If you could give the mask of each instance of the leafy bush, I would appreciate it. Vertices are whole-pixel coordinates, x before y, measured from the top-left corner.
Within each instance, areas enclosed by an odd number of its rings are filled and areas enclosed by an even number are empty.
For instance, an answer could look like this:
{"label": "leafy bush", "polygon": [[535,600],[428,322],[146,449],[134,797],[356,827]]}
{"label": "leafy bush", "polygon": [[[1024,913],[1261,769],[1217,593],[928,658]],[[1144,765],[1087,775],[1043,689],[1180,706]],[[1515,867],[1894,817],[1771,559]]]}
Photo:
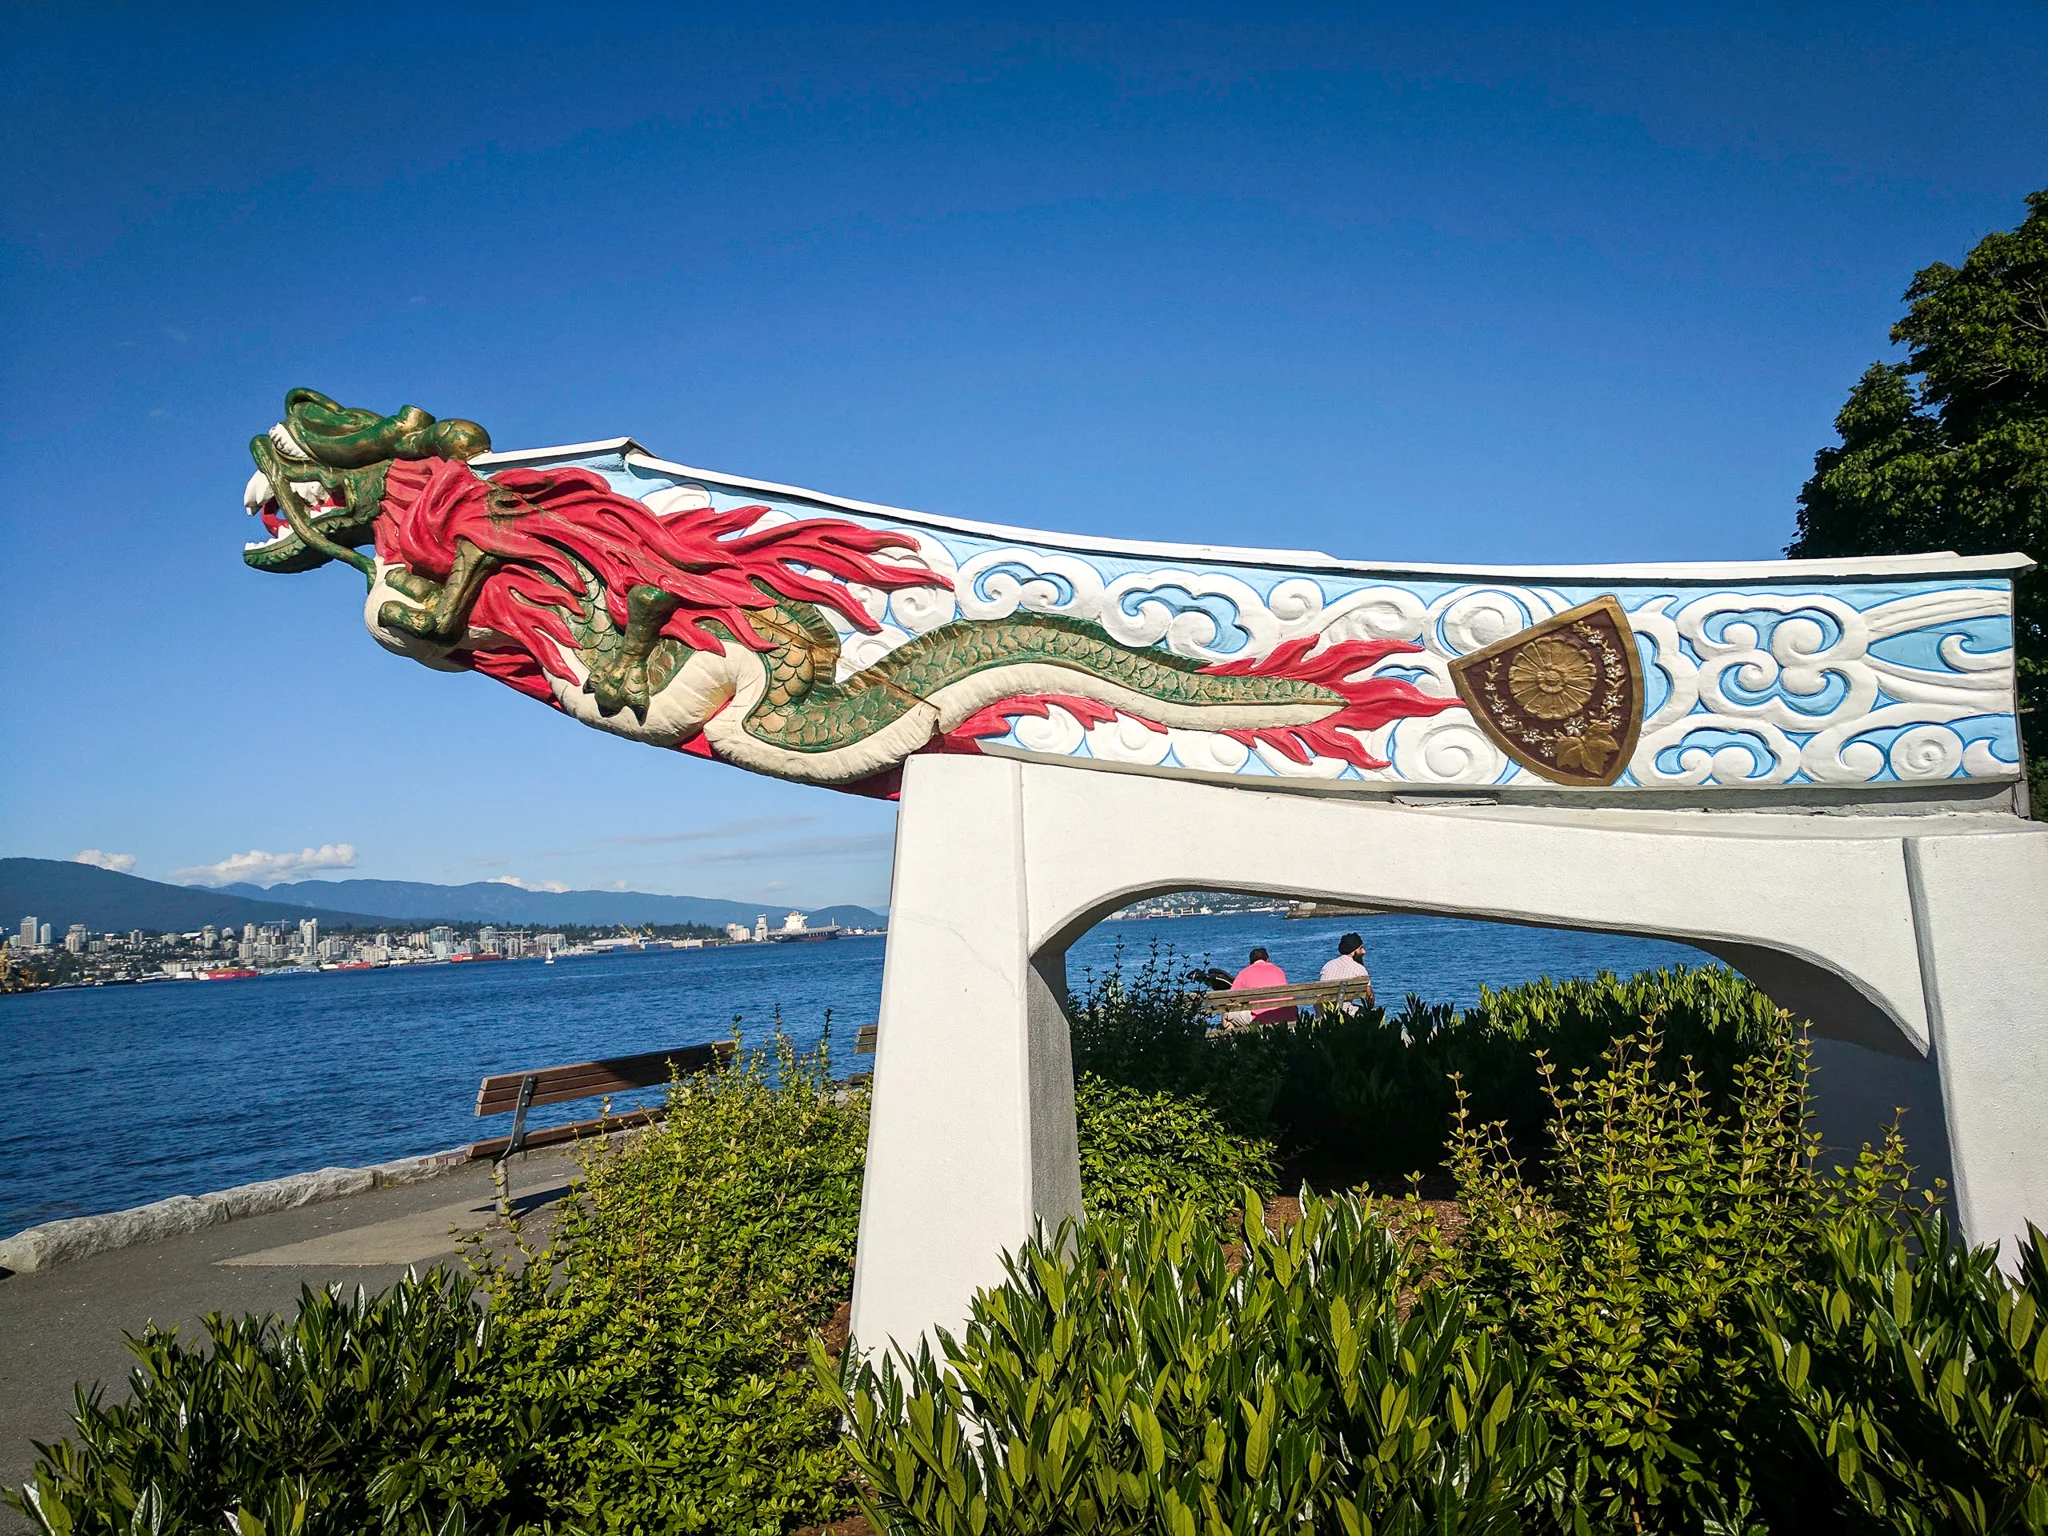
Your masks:
{"label": "leafy bush", "polygon": [[1161,1091],[1146,1093],[1084,1073],[1075,1084],[1081,1179],[1086,1207],[1092,1217],[1130,1218],[1151,1204],[1190,1201],[1218,1221],[1237,1208],[1246,1186],[1269,1195],[1277,1185],[1271,1143],[1232,1132],[1206,1103]]}
{"label": "leafy bush", "polygon": [[1995,1249],[1963,1246],[1938,1211],[1910,1213],[1899,1223],[1856,1211],[1824,1235],[1822,1272],[1816,1284],[1783,1288],[1758,1307],[1757,1324],[1804,1440],[1836,1474],[1857,1508],[1875,1524],[1901,1533],[2048,1531],[2048,1262],[2042,1232],[2032,1226],[2020,1253],[2017,1285],[1998,1272]]}
{"label": "leafy bush", "polygon": [[1439,1164],[1458,1102],[1453,1076],[1461,1081],[1469,1112],[1480,1121],[1505,1121],[1510,1142],[1519,1147],[1539,1145],[1549,1105],[1539,1057],[1562,1073],[1598,1068],[1611,1042],[1655,1022],[1667,1044],[1659,1071],[1671,1076],[1686,1061],[1716,1108],[1730,1104],[1740,1064],[1783,1047],[1797,1035],[1791,1020],[1746,979],[1722,967],[1646,971],[1624,981],[1606,972],[1593,980],[1539,981],[1499,990],[1482,988],[1479,1005],[1464,1012],[1409,996],[1403,1011],[1321,1009],[1298,1022],[1213,1037],[1172,952],[1155,948],[1128,970],[1121,957],[1070,999],[1075,1069],[1135,1089],[1202,1099],[1236,1132],[1273,1140],[1281,1156],[1338,1183],[1397,1177]]}
{"label": "leafy bush", "polygon": [[800,1368],[801,1340],[849,1290],[866,1130],[866,1091],[835,1085],[822,1056],[800,1057],[779,1037],[773,1051],[748,1053],[727,1070],[672,1084],[667,1119],[651,1131],[586,1156],[581,1187],[562,1213],[552,1245],[511,1264],[479,1251],[475,1258],[500,1333],[491,1388],[456,1405],[455,1450],[440,1472],[461,1503],[519,1526],[554,1522],[605,1529],[767,1531],[836,1511],[847,1468],[830,1419]]}
{"label": "leafy bush", "polygon": [[1279,1032],[1264,1030],[1211,1038],[1208,1032],[1215,1018],[1200,1011],[1200,995],[1181,974],[1184,967],[1171,948],[1153,945],[1142,960],[1127,971],[1120,946],[1106,972],[1088,975],[1084,987],[1067,998],[1074,1071],[1146,1093],[1163,1091],[1205,1101],[1235,1130],[1258,1136],[1270,1136],[1276,1127],[1272,1111],[1286,1073],[1286,1042]]}
{"label": "leafy bush", "polygon": [[307,1292],[296,1321],[209,1319],[210,1352],[154,1331],[131,1343],[142,1361],[129,1407],[80,1400],[76,1441],[44,1449],[26,1511],[50,1533],[219,1532],[228,1518],[241,1535],[586,1530],[779,1532],[844,1510],[849,1462],[803,1361],[802,1339],[849,1289],[868,1109],[866,1092],[832,1082],[824,1055],[798,1057],[781,1039],[723,1072],[672,1084],[667,1120],[610,1148],[594,1143],[549,1245],[503,1257],[472,1250],[476,1282],[435,1272],[373,1300]]}
{"label": "leafy bush", "polygon": [[[1009,1264],[1007,1284],[976,1299],[967,1331],[909,1359],[849,1360],[835,1376],[872,1518],[893,1531],[1498,1531],[1743,1533],[2048,1531],[2048,1264],[2038,1232],[2022,1252],[2018,1284],[2000,1274],[1991,1251],[1959,1247],[1938,1214],[1914,1214],[1897,1132],[1846,1173],[1820,1174],[1806,1123],[1806,1051],[1777,1018],[1760,1020],[1738,990],[1681,980],[1675,991],[1725,1056],[1704,1070],[1672,1049],[1654,985],[1630,984],[1651,1026],[1606,1044],[1598,1069],[1536,1065],[1548,1110],[1548,1156],[1532,1163],[1501,1121],[1481,1125],[1464,1099],[1450,1144],[1463,1221],[1445,1228],[1426,1206],[1304,1199],[1304,1224],[1281,1239],[1248,1214],[1243,1272],[1200,1203],[1149,1205],[1129,1222],[1094,1222],[1026,1246]],[[1583,1001],[1515,1026],[1551,1038],[1590,1010]]]}
{"label": "leafy bush", "polygon": [[1315,1527],[1350,1533],[1507,1531],[1549,1466],[1542,1421],[1519,1409],[1528,1373],[1519,1352],[1469,1327],[1458,1292],[1437,1287],[1402,1305],[1415,1277],[1405,1248],[1352,1202],[1310,1198],[1284,1237],[1269,1232],[1255,1196],[1246,1204],[1241,1268],[1198,1205],[1150,1207],[1130,1222],[1095,1221],[1031,1243],[1007,1261],[1007,1283],[976,1298],[966,1334],[909,1357],[832,1364],[814,1347],[814,1364],[844,1413],[870,1519],[880,1528],[942,1533],[1102,1532],[1244,1533]]}
{"label": "leafy bush", "polygon": [[248,1536],[281,1532],[436,1531],[434,1500],[422,1497],[413,1472],[446,1449],[449,1406],[488,1374],[495,1346],[490,1320],[472,1306],[472,1286],[464,1279],[437,1274],[406,1278],[378,1297],[303,1288],[296,1319],[206,1316],[206,1343],[188,1345],[153,1325],[129,1344],[138,1359],[127,1404],[108,1404],[79,1390],[76,1440],[38,1447],[35,1478],[12,1501],[46,1533],[219,1531],[224,1514],[243,1512],[232,1529]]}
{"label": "leafy bush", "polygon": [[1542,1367],[1534,1402],[1552,1423],[1564,1447],[1569,1503],[1616,1529],[1647,1529],[1748,1517],[1759,1499],[1796,1498],[1796,1479],[1782,1470],[1763,1422],[1770,1411],[1748,1303],[1802,1268],[1827,1211],[1805,1127],[1805,1052],[1792,1041],[1732,1068],[1732,1104],[1716,1114],[1700,1073],[1671,1076],[1663,1038],[1650,1029],[1610,1045],[1604,1074],[1577,1071],[1567,1083],[1545,1062],[1542,1074],[1552,1107],[1551,1153],[1540,1185],[1525,1175],[1500,1124],[1481,1126],[1461,1109],[1449,1157],[1468,1223],[1459,1243],[1437,1243],[1437,1265],[1492,1331],[1521,1345]]}
{"label": "leafy bush", "polygon": [[1480,1121],[1505,1120],[1512,1142],[1538,1144],[1554,1107],[1545,1067],[1562,1076],[1601,1069],[1613,1042],[1654,1024],[1661,1041],[1654,1072],[1663,1081],[1697,1077],[1707,1105],[1725,1112],[1736,1101],[1743,1064],[1779,1054],[1799,1038],[1797,1023],[1749,980],[1723,966],[1660,968],[1620,979],[1608,972],[1589,979],[1539,980],[1499,990],[1482,987],[1478,1006],[1462,1014],[1448,1032],[1419,1027],[1418,1015],[1426,1011],[1412,996],[1400,1022],[1411,1038],[1439,1059],[1443,1073],[1457,1075],[1471,1111]]}
{"label": "leafy bush", "polygon": [[[781,1041],[723,1074],[676,1084],[661,1128],[588,1154],[584,1180],[547,1247],[471,1256],[475,1277],[412,1276],[381,1298],[307,1291],[295,1320],[209,1318],[204,1344],[146,1332],[129,1404],[80,1397],[76,1438],[44,1449],[24,1509],[43,1532],[450,1536],[489,1531],[782,1531],[865,1504],[876,1521],[918,1531],[1404,1532],[2048,1532],[2048,1263],[2036,1232],[2012,1281],[1931,1213],[1913,1213],[1897,1135],[1838,1178],[1817,1175],[1806,1120],[1806,1053],[1785,1019],[1729,973],[1702,970],[1484,992],[1480,1008],[1336,1017],[1209,1042],[1184,995],[1157,979],[1105,995],[1075,1039],[1085,1070],[1076,1088],[1089,1222],[1025,1246],[962,1333],[911,1359],[800,1363],[801,1341],[849,1287],[868,1101]],[[1276,1236],[1249,1191],[1241,1246],[1220,1217],[1232,1182],[1270,1189],[1274,1148],[1247,1120],[1334,1142],[1341,1117],[1379,1115],[1419,1145],[1446,1124],[1463,1225],[1404,1202],[1304,1199],[1301,1223]],[[1402,1115],[1442,1072],[1449,1104]]]}

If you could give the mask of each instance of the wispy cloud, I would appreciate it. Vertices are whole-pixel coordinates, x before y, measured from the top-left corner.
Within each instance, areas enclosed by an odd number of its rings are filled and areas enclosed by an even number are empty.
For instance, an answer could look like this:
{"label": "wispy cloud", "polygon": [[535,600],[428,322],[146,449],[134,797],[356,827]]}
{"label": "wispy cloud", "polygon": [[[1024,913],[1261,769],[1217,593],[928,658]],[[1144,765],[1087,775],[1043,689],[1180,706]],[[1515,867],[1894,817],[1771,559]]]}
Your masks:
{"label": "wispy cloud", "polygon": [[887,858],[893,850],[893,836],[882,834],[828,834],[787,840],[772,844],[705,850],[689,856],[684,862],[692,864],[722,864],[761,862],[785,859],[820,860]]}
{"label": "wispy cloud", "polygon": [[259,850],[232,855],[212,865],[190,867],[172,871],[169,878],[178,883],[212,885],[246,882],[269,886],[290,876],[316,870],[353,867],[357,853],[352,844],[343,843],[304,848],[301,852],[274,854]]}
{"label": "wispy cloud", "polygon": [[601,842],[614,845],[651,846],[722,840],[810,824],[822,819],[818,813],[790,813],[742,819],[728,822],[713,827],[673,833],[622,835],[600,838]]}
{"label": "wispy cloud", "polygon": [[489,879],[486,883],[494,883],[505,884],[522,890],[549,893],[561,893],[569,891],[571,887],[565,882],[553,880],[530,882],[515,876],[497,876]]}
{"label": "wispy cloud", "polygon": [[77,853],[72,861],[115,872],[127,873],[133,870],[137,860],[135,854],[111,853],[95,848],[87,848]]}

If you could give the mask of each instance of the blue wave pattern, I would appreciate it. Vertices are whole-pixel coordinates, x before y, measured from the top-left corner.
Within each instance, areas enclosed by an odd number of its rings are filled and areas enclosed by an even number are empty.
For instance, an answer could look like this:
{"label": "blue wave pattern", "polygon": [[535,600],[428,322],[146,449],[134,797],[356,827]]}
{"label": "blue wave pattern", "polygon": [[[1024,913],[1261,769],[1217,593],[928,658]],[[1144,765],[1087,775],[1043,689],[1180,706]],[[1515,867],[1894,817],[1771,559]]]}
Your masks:
{"label": "blue wave pattern", "polygon": [[[1261,655],[1290,638],[1399,639],[1421,645],[1421,655],[1389,657],[1377,670],[1450,696],[1449,662],[1601,595],[1618,597],[1636,632],[1645,676],[1645,729],[1622,786],[1843,786],[2018,776],[2010,583],[2003,578],[1907,576],[1839,583],[1684,584],[1652,580],[1565,586],[1469,583],[1329,571],[1313,556],[1256,565],[1009,542],[998,536],[855,513],[852,520],[913,534],[923,561],[952,582],[952,597],[900,594],[879,604],[880,636],[845,630],[847,672],[856,671],[940,621],[1039,611],[1099,622],[1119,642],[1216,662]],[[1133,722],[1085,727],[1062,711],[1016,721],[1001,745],[1041,755],[1250,776],[1477,786],[1532,782],[1458,707],[1372,732],[1365,744],[1390,766],[1374,771],[1323,758],[1308,765],[1201,731],[1147,732]],[[835,507],[698,481],[719,508],[766,502],[772,518],[850,515]],[[628,494],[645,495],[680,482],[603,455],[583,461]]]}

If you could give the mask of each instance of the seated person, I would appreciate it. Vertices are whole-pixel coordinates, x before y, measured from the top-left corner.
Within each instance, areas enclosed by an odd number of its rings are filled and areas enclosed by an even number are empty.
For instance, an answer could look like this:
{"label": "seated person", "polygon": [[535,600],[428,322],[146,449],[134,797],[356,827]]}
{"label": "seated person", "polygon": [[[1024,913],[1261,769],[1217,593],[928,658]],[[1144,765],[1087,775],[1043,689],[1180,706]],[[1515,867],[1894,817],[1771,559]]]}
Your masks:
{"label": "seated person", "polygon": [[[1270,960],[1268,952],[1263,946],[1250,950],[1249,962],[1232,980],[1231,989],[1240,991],[1284,986],[1288,983],[1284,970]],[[1282,1022],[1291,1023],[1297,1020],[1297,1010],[1291,1003],[1251,1012],[1247,1022],[1257,1024]]]}
{"label": "seated person", "polygon": [[[1364,963],[1364,944],[1358,933],[1345,933],[1337,942],[1337,955],[1322,966],[1319,977],[1320,981],[1362,981],[1364,985],[1359,995],[1365,1007],[1373,1007],[1375,1000],[1369,972]],[[1347,998],[1347,1007],[1352,1005]]]}

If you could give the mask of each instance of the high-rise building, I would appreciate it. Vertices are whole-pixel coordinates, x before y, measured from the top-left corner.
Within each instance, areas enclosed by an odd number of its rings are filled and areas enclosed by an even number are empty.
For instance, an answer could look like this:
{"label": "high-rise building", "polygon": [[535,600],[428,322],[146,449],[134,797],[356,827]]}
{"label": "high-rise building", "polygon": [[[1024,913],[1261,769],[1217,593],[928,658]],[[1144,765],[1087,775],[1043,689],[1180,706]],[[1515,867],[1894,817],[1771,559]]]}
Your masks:
{"label": "high-rise building", "polygon": [[768,922],[765,914],[758,914],[753,934],[753,941],[766,943],[768,939]]}
{"label": "high-rise building", "polygon": [[201,939],[203,947],[210,950],[216,945],[218,937],[218,931],[213,924],[205,924],[201,931]]}
{"label": "high-rise building", "polygon": [[300,948],[310,954],[315,950],[318,943],[318,921],[314,917],[300,920],[298,928]]}
{"label": "high-rise building", "polygon": [[24,946],[34,946],[38,941],[38,922],[34,916],[25,916],[22,920],[19,931],[21,941]]}
{"label": "high-rise building", "polygon": [[38,943],[44,947],[50,946],[52,939],[52,924],[45,922],[40,924],[38,932]]}
{"label": "high-rise building", "polygon": [[251,943],[255,940],[257,932],[256,925],[252,922],[244,922],[241,938],[246,942]]}
{"label": "high-rise building", "polygon": [[64,942],[65,949],[72,954],[83,954],[88,939],[85,924],[75,923],[69,926]]}

